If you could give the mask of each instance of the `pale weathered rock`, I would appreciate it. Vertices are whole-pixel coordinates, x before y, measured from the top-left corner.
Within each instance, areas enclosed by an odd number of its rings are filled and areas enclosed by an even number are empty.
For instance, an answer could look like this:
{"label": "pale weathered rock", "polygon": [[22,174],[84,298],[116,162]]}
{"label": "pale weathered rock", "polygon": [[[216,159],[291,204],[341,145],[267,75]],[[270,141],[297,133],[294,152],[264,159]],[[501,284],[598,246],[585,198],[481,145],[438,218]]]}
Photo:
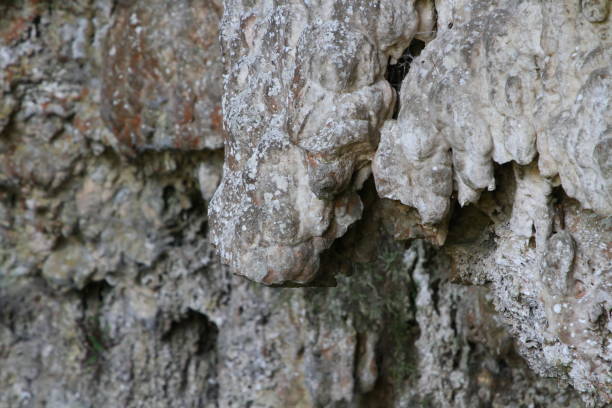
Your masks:
{"label": "pale weathered rock", "polygon": [[[477,201],[481,191],[495,189],[493,162],[501,164],[511,161],[527,166],[538,155],[539,169],[544,176],[552,178],[558,174],[566,194],[579,200],[583,206],[605,215],[612,214],[612,194],[609,165],[609,129],[612,118],[609,107],[610,67],[610,24],[586,24],[576,1],[561,2],[519,2],[461,1],[439,6],[438,35],[413,63],[411,71],[402,85],[401,104],[398,121],[386,123],[374,165],[375,180],[381,194],[418,209],[424,223],[438,223],[448,214],[452,190],[456,190],[461,206]],[[597,6],[583,2],[583,11]]]}
{"label": "pale weathered rock", "polygon": [[[493,282],[494,302],[519,340],[520,350],[538,372],[569,379],[590,401],[610,402],[610,362],[608,328],[595,328],[591,322],[611,307],[610,276],[612,269],[609,259],[598,257],[591,260],[587,286],[573,279],[584,267],[574,262],[577,251],[586,254],[604,250],[612,238],[606,227],[584,227],[579,246],[565,229],[565,215],[553,206],[568,207],[568,199],[553,200],[553,187],[560,185],[566,194],[577,199],[582,206],[606,217],[612,214],[612,190],[610,186],[610,68],[610,24],[606,22],[607,4],[569,1],[561,2],[513,2],[463,1],[438,5],[438,34],[414,61],[402,85],[398,120],[385,123],[373,168],[379,194],[417,209],[424,224],[448,224],[451,229],[450,251],[457,267],[464,280],[475,283]],[[469,220],[474,210],[460,210],[457,218],[449,220],[455,192],[460,206],[476,203],[481,221]],[[515,181],[496,179],[494,164],[503,164],[514,161]],[[474,230],[474,243],[468,232],[452,231],[463,216]],[[503,192],[481,199],[481,192],[497,190],[504,181]],[[586,212],[577,218],[585,221],[591,218]],[[581,294],[578,302],[573,295],[577,289]]]}
{"label": "pale weathered rock", "polygon": [[292,1],[285,4],[258,2],[247,5],[237,1],[227,2],[222,25],[222,43],[225,50],[227,75],[225,80],[224,119],[228,134],[223,179],[210,208],[213,241],[218,248],[222,259],[233,271],[258,282],[277,284],[288,282],[306,283],[314,278],[319,266],[319,256],[361,216],[362,206],[356,193],[369,173],[369,162],[378,143],[380,125],[392,114],[395,97],[393,89],[384,79],[386,60],[398,58],[411,39],[424,23],[431,25],[431,2],[395,2],[390,0],[345,2],[338,0],[308,2]]}

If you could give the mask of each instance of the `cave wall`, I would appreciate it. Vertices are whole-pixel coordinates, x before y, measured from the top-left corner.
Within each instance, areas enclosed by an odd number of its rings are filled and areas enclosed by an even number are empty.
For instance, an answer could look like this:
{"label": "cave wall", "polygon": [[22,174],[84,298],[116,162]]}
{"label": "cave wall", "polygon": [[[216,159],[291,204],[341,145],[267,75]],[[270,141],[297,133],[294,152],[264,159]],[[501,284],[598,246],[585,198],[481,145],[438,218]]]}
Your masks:
{"label": "cave wall", "polygon": [[604,406],[611,401],[611,287],[610,67],[609,4],[605,1],[398,1],[76,0],[5,0],[0,7],[0,407],[284,407],[345,407]]}

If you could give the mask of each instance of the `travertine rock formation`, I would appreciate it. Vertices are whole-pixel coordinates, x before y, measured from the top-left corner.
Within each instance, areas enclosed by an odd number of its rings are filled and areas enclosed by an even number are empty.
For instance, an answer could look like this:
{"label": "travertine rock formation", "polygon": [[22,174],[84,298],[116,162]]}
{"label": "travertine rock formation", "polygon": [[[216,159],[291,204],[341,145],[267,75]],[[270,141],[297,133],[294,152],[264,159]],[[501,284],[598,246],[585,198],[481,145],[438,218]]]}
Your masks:
{"label": "travertine rock formation", "polygon": [[222,42],[226,58],[224,106],[225,127],[228,134],[223,180],[211,205],[212,238],[222,258],[234,272],[265,284],[304,283],[314,278],[319,266],[319,256],[362,215],[362,204],[356,192],[369,175],[369,164],[378,143],[379,129],[392,112],[395,99],[394,91],[384,77],[387,59],[397,59],[419,30],[431,30],[432,4],[428,2],[358,1],[256,2],[227,2],[222,25]]}
{"label": "travertine rock formation", "polygon": [[[0,1],[0,407],[343,407],[606,406],[611,400],[611,275],[609,59],[609,4],[605,1],[344,1],[88,0]],[[229,272],[269,284],[318,282],[336,287],[272,288],[249,282]],[[398,94],[397,71],[406,76]]]}
{"label": "travertine rock formation", "polygon": [[[447,222],[455,192],[461,207],[474,202],[492,225],[484,228],[479,244],[455,250],[469,258],[457,257],[457,268],[472,283],[492,282],[494,301],[522,342],[522,351],[538,372],[570,378],[575,387],[609,402],[612,372],[610,327],[601,327],[600,318],[607,322],[612,305],[612,261],[607,253],[612,237],[604,217],[612,214],[610,129],[612,122],[610,107],[611,32],[607,19],[607,2],[578,4],[574,2],[512,2],[462,1],[438,6],[438,35],[412,63],[411,71],[402,84],[399,120],[386,122],[374,163],[374,174],[379,194],[417,209],[424,223]],[[496,178],[494,164],[504,164],[513,161],[514,180]],[[578,200],[579,206],[570,199],[553,200],[553,189]],[[482,191],[489,191],[505,189],[480,200]],[[485,240],[491,243],[490,259],[483,250]],[[511,204],[511,217],[504,214],[500,207]],[[603,217],[597,217],[579,208],[592,210]]]}
{"label": "travertine rock formation", "polygon": [[[502,164],[512,161],[525,166],[537,159],[539,172],[556,184],[561,184],[568,195],[579,200],[583,207],[604,215],[612,215],[609,154],[611,113],[609,104],[611,43],[609,24],[591,23],[586,9],[581,11],[578,2],[514,2],[461,1],[439,6],[438,35],[412,65],[412,70],[402,85],[399,119],[386,124],[375,162],[375,177],[381,194],[418,209],[425,223],[438,223],[449,212],[452,191],[456,190],[461,206],[477,201],[482,190],[495,190],[494,163]],[[601,8],[607,8],[607,2],[601,2]]]}

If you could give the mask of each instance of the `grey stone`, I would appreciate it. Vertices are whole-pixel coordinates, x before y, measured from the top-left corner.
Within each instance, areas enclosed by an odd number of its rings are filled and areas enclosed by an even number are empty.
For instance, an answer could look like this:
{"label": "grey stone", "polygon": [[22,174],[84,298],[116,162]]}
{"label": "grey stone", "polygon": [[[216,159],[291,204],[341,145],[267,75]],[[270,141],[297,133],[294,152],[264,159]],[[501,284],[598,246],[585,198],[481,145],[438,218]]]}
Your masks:
{"label": "grey stone", "polygon": [[[69,2],[25,0],[0,3],[0,407],[340,407],[607,406],[610,402],[610,247],[609,22],[607,2],[579,1],[430,1],[226,1],[223,20],[219,1],[78,0]],[[299,288],[268,287],[234,276],[232,272],[269,284],[323,284],[336,286]],[[398,68],[407,74],[398,96],[387,79]],[[403,52],[420,46],[425,46],[419,58]]]}

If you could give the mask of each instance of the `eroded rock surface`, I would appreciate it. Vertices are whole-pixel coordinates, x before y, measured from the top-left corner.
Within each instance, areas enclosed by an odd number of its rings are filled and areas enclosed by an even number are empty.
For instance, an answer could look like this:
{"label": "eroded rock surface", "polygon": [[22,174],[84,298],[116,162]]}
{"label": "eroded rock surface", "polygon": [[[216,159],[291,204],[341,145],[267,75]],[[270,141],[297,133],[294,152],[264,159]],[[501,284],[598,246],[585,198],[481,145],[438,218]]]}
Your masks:
{"label": "eroded rock surface", "polygon": [[449,212],[452,191],[457,191],[457,199],[462,206],[477,201],[483,190],[495,190],[494,165],[513,161],[524,166],[537,159],[540,173],[562,187],[568,195],[580,201],[583,207],[604,215],[612,214],[612,190],[610,184],[610,67],[611,53],[610,26],[604,18],[596,24],[588,20],[594,4],[576,1],[552,2],[514,2],[460,1],[440,5],[437,36],[412,65],[410,73],[402,84],[401,107],[398,120],[386,122],[374,164],[374,174],[380,194],[418,209],[424,223],[439,223]]}
{"label": "eroded rock surface", "polygon": [[611,308],[610,291],[612,265],[609,257],[610,219],[582,209],[578,202],[565,196],[559,188],[551,197],[549,182],[540,175],[535,164],[525,168],[514,164],[514,169],[506,167],[497,171],[498,189],[492,193],[486,192],[478,203],[457,211],[450,221],[451,228],[444,250],[451,256],[457,280],[465,283],[490,286],[493,303],[517,339],[518,349],[536,372],[568,381],[584,394],[587,401],[604,405],[610,400],[610,340],[609,313]]}
{"label": "eroded rock surface", "polygon": [[[612,266],[607,249],[612,238],[609,226],[612,198],[610,183],[610,60],[610,31],[605,2],[511,2],[463,1],[438,5],[437,35],[414,61],[402,85],[399,117],[385,123],[372,169],[380,194],[416,209],[425,225],[451,226],[449,248],[460,274],[468,270],[473,274],[462,278],[472,283],[492,282],[494,301],[519,339],[521,352],[538,372],[571,380],[575,387],[601,403],[610,402],[610,330],[595,323],[602,317],[608,323],[612,302],[610,290]],[[456,199],[461,207],[474,203],[475,207],[454,211],[456,216],[449,221]],[[568,231],[567,210],[574,214],[573,229]],[[498,166],[513,161],[513,171]],[[591,225],[574,226],[578,219]],[[590,258],[588,267],[578,260]],[[564,195],[577,199],[581,206]]]}
{"label": "eroded rock surface", "polygon": [[[606,1],[559,2],[503,4],[460,1],[431,3],[386,1],[226,2],[223,43],[226,66],[225,129],[228,138],[225,165],[220,147],[221,52],[216,37],[220,6],[216,1],[138,1],[85,0],[69,1],[0,1],[0,407],[341,407],[606,406],[610,398],[610,219],[601,208],[609,191],[607,125],[605,54],[582,55],[599,43],[604,54],[609,10]],[[503,49],[531,53],[544,26],[557,42],[539,46],[551,56],[543,116],[502,109],[499,115],[536,128],[535,150],[548,161],[537,163],[532,150],[506,149],[516,163],[478,156],[486,146],[449,152],[446,139],[418,139],[433,145],[433,163],[452,163],[429,177],[427,162],[405,145],[383,167],[414,184],[383,185],[377,172],[379,194],[399,194],[391,199],[379,199],[368,169],[383,126],[382,151],[419,127],[405,120],[408,110],[426,109],[433,99],[419,99],[416,85],[402,87],[399,121],[390,121],[396,95],[384,79],[388,58],[394,63],[415,36],[427,42],[421,58],[412,62],[406,83],[434,87],[443,78],[430,71],[431,81],[413,79],[431,62],[465,64],[454,47],[477,29],[494,40],[495,57],[514,71],[508,90],[514,107],[544,74],[522,75],[529,58],[509,59]],[[336,288],[267,288],[232,275],[217,257],[209,235],[209,221],[221,247],[235,252],[234,272],[271,283],[310,280],[318,268],[336,275]],[[460,209],[448,191],[467,188],[447,183],[458,172],[455,160],[484,173],[472,204]],[[454,103],[455,95],[476,95],[478,74],[466,84],[449,82],[443,97]],[[206,212],[224,170],[226,175],[210,221]],[[484,99],[465,113],[489,121]],[[470,58],[479,70],[489,69],[486,53],[474,52]],[[432,186],[423,197],[396,188]],[[509,147],[526,138],[514,133],[504,136]],[[522,48],[513,43],[517,36],[532,42]],[[576,43],[580,64],[569,63]],[[479,122],[470,120],[464,125],[473,131]],[[281,265],[269,276],[266,267]]]}
{"label": "eroded rock surface", "polygon": [[395,92],[384,78],[387,59],[398,58],[417,31],[431,29],[432,4],[427,2],[361,1],[329,1],[275,3],[257,2],[247,5],[238,1],[226,3],[221,37],[226,59],[224,118],[227,134],[223,180],[211,205],[212,238],[224,261],[234,271],[255,281],[270,284],[289,282],[305,283],[314,278],[319,266],[319,256],[361,216],[362,204],[356,192],[369,174],[369,164],[378,143],[379,129],[394,109]]}

